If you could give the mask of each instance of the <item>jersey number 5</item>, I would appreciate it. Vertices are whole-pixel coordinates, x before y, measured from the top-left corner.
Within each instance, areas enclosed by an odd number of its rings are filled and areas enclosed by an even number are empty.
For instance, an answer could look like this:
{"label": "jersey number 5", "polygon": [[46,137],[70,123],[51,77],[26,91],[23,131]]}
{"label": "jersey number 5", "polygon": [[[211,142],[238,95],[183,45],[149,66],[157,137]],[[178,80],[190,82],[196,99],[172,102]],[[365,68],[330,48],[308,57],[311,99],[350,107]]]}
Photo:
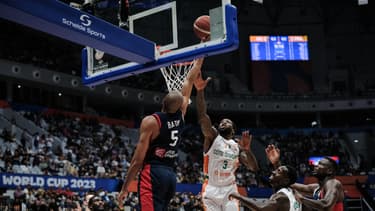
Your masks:
{"label": "jersey number 5", "polygon": [[172,140],[175,142],[168,144],[173,147],[176,146],[178,139],[179,139],[178,134],[178,130],[172,130],[171,133],[171,140]]}

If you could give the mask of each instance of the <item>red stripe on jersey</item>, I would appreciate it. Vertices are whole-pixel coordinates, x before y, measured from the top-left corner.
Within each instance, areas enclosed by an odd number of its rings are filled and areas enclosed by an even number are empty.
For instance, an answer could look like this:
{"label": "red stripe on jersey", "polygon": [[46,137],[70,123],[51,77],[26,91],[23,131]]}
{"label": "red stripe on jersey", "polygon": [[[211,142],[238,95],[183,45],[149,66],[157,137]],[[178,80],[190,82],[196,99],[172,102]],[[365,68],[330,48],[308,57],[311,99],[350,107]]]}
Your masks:
{"label": "red stripe on jersey", "polygon": [[151,115],[154,116],[158,123],[159,127],[160,129],[162,125],[161,126],[161,121],[159,116],[156,114]]}
{"label": "red stripe on jersey", "polygon": [[141,210],[154,211],[153,198],[152,188],[151,177],[151,166],[146,164],[142,170],[140,178],[140,190],[139,190]]}

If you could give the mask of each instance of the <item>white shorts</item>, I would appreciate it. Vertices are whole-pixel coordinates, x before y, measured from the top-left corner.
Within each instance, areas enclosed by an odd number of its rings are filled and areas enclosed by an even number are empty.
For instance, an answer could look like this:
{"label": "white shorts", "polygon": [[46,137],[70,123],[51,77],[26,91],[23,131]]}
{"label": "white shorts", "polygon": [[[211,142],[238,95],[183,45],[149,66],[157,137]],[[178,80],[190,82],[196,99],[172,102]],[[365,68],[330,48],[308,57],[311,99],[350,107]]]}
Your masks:
{"label": "white shorts", "polygon": [[239,201],[235,199],[229,200],[229,195],[234,192],[238,192],[237,186],[238,185],[234,184],[227,186],[214,186],[207,184],[203,184],[202,195],[202,199],[205,211],[233,211],[240,210],[239,207]]}

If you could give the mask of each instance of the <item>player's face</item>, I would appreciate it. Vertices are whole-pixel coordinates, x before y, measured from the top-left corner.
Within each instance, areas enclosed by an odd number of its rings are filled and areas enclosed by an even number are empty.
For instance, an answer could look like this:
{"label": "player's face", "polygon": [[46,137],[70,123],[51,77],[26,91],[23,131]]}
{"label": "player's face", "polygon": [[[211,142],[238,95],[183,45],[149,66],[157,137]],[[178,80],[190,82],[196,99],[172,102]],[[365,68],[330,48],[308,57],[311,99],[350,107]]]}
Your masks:
{"label": "player's face", "polygon": [[222,119],[218,127],[218,130],[220,134],[221,135],[225,137],[229,135],[232,135],[234,131],[233,130],[233,122],[229,119]]}
{"label": "player's face", "polygon": [[326,176],[327,174],[327,172],[329,168],[330,163],[329,162],[327,159],[324,158],[320,160],[317,165],[314,166],[313,175],[316,176]]}
{"label": "player's face", "polygon": [[285,181],[288,179],[288,170],[286,166],[281,166],[279,167],[273,171],[272,172],[269,178],[269,179],[271,186],[276,187],[274,186],[279,186]]}

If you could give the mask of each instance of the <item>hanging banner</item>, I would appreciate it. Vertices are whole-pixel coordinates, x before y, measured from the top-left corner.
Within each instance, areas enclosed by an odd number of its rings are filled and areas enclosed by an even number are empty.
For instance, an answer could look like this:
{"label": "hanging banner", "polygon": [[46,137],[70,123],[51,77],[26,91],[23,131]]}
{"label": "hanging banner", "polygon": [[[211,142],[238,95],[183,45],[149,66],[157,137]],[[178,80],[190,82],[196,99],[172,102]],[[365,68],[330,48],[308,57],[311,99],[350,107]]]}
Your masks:
{"label": "hanging banner", "polygon": [[0,188],[5,188],[14,189],[18,186],[25,187],[29,185],[34,188],[55,189],[69,189],[73,191],[97,190],[100,189],[106,190],[110,192],[118,191],[119,180],[113,179],[104,179],[86,178],[82,178],[66,176],[50,176],[40,175],[22,174],[0,173]]}

